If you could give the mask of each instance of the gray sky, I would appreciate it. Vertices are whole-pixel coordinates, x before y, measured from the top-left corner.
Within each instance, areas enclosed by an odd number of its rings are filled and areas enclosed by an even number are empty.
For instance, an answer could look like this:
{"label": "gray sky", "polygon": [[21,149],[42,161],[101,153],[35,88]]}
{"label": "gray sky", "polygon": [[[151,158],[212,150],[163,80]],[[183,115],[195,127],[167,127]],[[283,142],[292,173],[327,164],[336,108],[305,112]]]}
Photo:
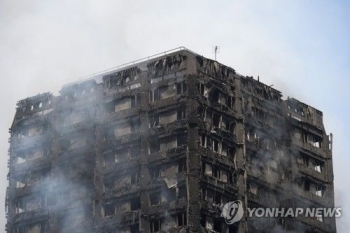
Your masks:
{"label": "gray sky", "polygon": [[184,46],[202,55],[213,58],[212,45],[219,45],[221,49],[218,61],[232,67],[239,73],[244,75],[259,76],[261,81],[267,84],[274,84],[274,88],[281,90],[285,98],[291,96],[323,111],[327,133],[334,133],[334,160],[336,205],[343,207],[343,215],[338,221],[338,232],[345,233],[349,227],[350,213],[350,184],[348,180],[350,176],[350,137],[345,134],[350,131],[349,117],[350,83],[350,28],[350,1],[299,0],[235,1],[158,1],[150,0],[146,1],[78,0],[45,1],[33,0],[0,0],[0,76],[3,82],[0,86],[2,119],[0,123],[0,146],[3,158],[0,164],[0,232],[4,232],[5,219],[4,202],[7,183],[6,177],[7,171],[8,129],[11,125],[17,101],[26,97],[49,91],[56,94],[63,84],[74,81],[83,76],[107,69],[123,63],[131,61],[181,46]]}

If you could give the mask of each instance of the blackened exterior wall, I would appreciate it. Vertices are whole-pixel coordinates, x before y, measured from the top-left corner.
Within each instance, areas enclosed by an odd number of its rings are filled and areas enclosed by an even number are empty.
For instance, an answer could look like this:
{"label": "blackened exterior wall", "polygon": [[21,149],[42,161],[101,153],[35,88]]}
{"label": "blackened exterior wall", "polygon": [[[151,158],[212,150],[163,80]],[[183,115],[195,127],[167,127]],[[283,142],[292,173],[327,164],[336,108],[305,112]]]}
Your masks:
{"label": "blackened exterior wall", "polygon": [[252,78],[240,75],[230,68],[187,50],[182,50],[101,75],[102,81],[96,79],[65,85],[57,97],[48,93],[18,101],[17,111],[10,132],[9,186],[7,192],[7,232],[25,233],[64,232],[235,232],[272,232],[280,229],[301,232],[335,232],[335,218],[309,219],[304,218],[286,219],[255,219],[244,216],[240,222],[228,226],[220,215],[223,205],[229,201],[242,200],[244,207],[334,207],[334,194],[331,147],[332,143],[323,126],[321,112],[294,99],[283,100],[280,92]]}

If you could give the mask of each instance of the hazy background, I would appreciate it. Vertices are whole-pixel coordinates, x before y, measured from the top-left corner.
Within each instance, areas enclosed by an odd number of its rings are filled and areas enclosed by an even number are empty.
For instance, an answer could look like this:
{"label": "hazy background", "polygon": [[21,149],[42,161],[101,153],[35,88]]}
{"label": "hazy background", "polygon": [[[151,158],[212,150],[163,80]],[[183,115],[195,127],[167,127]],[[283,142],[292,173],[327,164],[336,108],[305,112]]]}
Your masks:
{"label": "hazy background", "polygon": [[7,182],[6,178],[7,172],[8,129],[11,125],[17,101],[36,94],[49,91],[57,94],[63,84],[74,81],[83,76],[177,47],[184,46],[202,55],[213,58],[212,47],[216,45],[220,46],[218,61],[234,68],[238,73],[255,77],[259,75],[261,81],[283,92],[284,98],[292,96],[323,111],[327,133],[334,133],[334,161],[336,205],[343,207],[343,216],[337,220],[338,233],[346,233],[349,226],[350,194],[350,135],[349,113],[350,87],[350,1],[323,0],[263,1],[151,1],[121,1],[63,0],[59,1],[45,0],[0,0],[0,89],[1,97],[0,146],[2,158],[0,165],[0,232],[4,232],[5,219],[4,204]]}

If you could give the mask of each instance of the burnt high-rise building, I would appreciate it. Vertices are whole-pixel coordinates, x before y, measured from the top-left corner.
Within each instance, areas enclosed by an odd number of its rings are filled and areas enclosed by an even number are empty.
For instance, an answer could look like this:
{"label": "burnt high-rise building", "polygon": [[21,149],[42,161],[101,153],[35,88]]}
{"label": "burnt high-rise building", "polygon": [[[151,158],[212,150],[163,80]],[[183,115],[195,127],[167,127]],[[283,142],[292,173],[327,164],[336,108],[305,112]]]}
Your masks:
{"label": "burnt high-rise building", "polygon": [[282,99],[281,92],[251,77],[240,75],[231,68],[183,48],[155,56],[97,75],[92,78],[63,86],[58,96],[46,93],[19,101],[10,131],[9,168],[6,204],[7,208],[7,224],[6,229],[8,233],[90,233],[221,232],[292,232],[319,233],[336,232],[335,217],[273,217],[265,218],[249,217],[246,210],[241,220],[228,225],[221,214],[224,205],[230,201],[241,200],[244,209],[261,207],[296,208],[316,208],[334,207],[334,190],[332,160],[332,137],[326,134],[323,124],[322,112],[293,98]]}

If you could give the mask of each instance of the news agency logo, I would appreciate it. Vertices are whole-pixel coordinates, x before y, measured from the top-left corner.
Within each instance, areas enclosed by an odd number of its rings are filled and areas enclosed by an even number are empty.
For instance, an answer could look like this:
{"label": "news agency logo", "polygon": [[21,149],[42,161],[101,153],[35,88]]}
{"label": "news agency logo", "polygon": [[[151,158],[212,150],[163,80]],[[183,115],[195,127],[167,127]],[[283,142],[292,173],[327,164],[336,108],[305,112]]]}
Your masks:
{"label": "news agency logo", "polygon": [[[342,213],[341,208],[321,208],[247,208],[247,213],[248,211],[247,217],[264,217],[287,218],[302,217],[309,218],[314,218],[322,222],[324,217],[341,217]],[[225,204],[222,210],[221,217],[223,217],[228,225],[230,225],[241,220],[244,214],[243,206],[240,200],[229,202]]]}
{"label": "news agency logo", "polygon": [[223,208],[221,215],[223,218],[224,216],[225,222],[229,225],[230,225],[236,222],[240,221],[244,214],[242,203],[240,200],[236,200],[236,201],[226,203]]}

